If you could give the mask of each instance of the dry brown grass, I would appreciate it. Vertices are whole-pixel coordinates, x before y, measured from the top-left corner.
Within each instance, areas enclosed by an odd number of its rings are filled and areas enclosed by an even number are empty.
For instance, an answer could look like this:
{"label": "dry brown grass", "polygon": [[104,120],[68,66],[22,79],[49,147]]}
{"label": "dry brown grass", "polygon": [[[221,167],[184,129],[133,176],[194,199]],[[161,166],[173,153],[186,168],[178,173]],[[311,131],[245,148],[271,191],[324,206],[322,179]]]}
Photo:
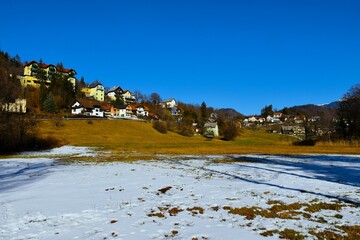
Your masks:
{"label": "dry brown grass", "polygon": [[349,145],[329,143],[324,143],[311,147],[293,145],[294,138],[277,134],[268,134],[263,130],[256,130],[244,129],[240,137],[233,141],[224,141],[217,139],[209,141],[200,136],[186,137],[170,132],[166,134],[162,134],[158,132],[152,127],[151,123],[121,120],[93,120],[90,125],[89,120],[62,120],[61,125],[58,121],[45,120],[47,121],[40,121],[38,131],[41,137],[46,137],[50,136],[56,138],[64,145],[85,146],[96,147],[105,150],[110,150],[116,156],[131,156],[138,154],[143,154],[146,159],[155,154],[172,154],[176,155],[189,154],[243,154],[248,153],[271,154],[277,154],[328,153],[356,154],[360,153],[360,149],[358,145]]}
{"label": "dry brown grass", "polygon": [[333,240],[331,239],[338,240],[349,240],[360,239],[360,228],[359,224],[354,226],[336,226],[340,231],[341,229],[343,233],[340,234],[333,229],[330,229],[317,232],[315,231],[308,232],[312,235],[316,236],[317,239],[322,240]]}
{"label": "dry brown grass", "polygon": [[[226,206],[222,208],[230,213],[244,216],[248,220],[252,220],[256,218],[256,216],[261,216],[267,218],[292,219],[296,220],[300,220],[301,215],[304,218],[310,219],[312,217],[311,214],[325,210],[331,210],[336,212],[340,210],[346,205],[340,202],[332,203],[318,202],[320,203],[303,203],[297,202],[288,204],[278,201],[273,200],[269,200],[267,203],[272,206],[269,208],[265,209],[253,206],[249,207],[233,208]],[[314,218],[313,222],[314,221],[320,222],[326,220],[319,218]]]}

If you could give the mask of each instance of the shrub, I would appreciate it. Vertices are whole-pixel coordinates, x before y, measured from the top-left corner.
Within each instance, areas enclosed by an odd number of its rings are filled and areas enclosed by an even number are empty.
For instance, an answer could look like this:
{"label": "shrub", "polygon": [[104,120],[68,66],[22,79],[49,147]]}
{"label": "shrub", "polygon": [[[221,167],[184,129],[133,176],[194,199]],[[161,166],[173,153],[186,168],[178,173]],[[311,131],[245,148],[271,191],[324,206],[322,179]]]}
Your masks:
{"label": "shrub", "polygon": [[168,130],[167,127],[166,123],[165,122],[155,121],[153,124],[153,128],[157,130],[157,131],[161,133],[166,134]]}
{"label": "shrub", "polygon": [[56,127],[60,128],[65,126],[63,122],[61,120],[57,120],[56,122],[55,120],[55,127]]}
{"label": "shrub", "polygon": [[190,126],[184,126],[180,129],[179,134],[183,136],[190,137],[194,135],[194,132],[192,127]]}
{"label": "shrub", "polygon": [[300,146],[315,146],[316,142],[316,140],[310,139],[306,140],[304,140],[298,141],[293,143],[293,145]]}
{"label": "shrub", "polygon": [[57,111],[57,107],[56,103],[54,99],[54,96],[51,94],[50,93],[42,104],[43,110],[50,113],[55,113]]}
{"label": "shrub", "polygon": [[235,139],[239,134],[239,129],[235,122],[230,122],[228,123],[227,123],[223,132],[223,140],[230,141]]}

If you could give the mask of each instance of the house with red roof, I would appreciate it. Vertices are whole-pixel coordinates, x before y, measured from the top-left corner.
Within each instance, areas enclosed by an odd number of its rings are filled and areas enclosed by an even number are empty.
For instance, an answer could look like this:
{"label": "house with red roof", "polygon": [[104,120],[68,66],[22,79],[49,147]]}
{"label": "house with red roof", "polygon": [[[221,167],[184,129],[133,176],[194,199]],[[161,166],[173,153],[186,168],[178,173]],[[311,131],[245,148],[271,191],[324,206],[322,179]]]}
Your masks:
{"label": "house with red roof", "polygon": [[[24,69],[23,76],[19,76],[20,81],[22,85],[23,86],[27,86],[29,85],[37,87],[40,86],[41,82],[44,82],[46,86],[50,86],[52,77],[59,74],[67,77],[68,80],[73,86],[75,90],[76,79],[75,76],[77,74],[75,70],[70,68],[71,69],[64,68],[61,66],[56,66],[52,64],[39,63],[35,61],[29,61],[31,62],[27,62],[24,66]],[[38,79],[39,74],[43,75],[44,79]]]}

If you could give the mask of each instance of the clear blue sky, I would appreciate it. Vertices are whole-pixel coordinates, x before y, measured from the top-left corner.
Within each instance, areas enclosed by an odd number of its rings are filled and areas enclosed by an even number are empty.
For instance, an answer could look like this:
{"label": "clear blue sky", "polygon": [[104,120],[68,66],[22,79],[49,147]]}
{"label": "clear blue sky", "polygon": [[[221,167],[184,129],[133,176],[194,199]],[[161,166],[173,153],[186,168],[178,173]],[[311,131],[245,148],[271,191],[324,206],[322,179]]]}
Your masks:
{"label": "clear blue sky", "polygon": [[231,107],[246,115],[259,113],[262,107],[271,104],[276,108],[313,103],[319,104],[326,103],[339,99],[352,85],[360,83],[360,1],[274,0],[252,0],[244,1],[150,0],[146,1],[130,0],[110,0],[94,1],[67,0],[59,1],[19,1],[2,1],[1,6],[0,37],[0,49],[8,52],[13,56],[18,53],[23,61],[38,60],[54,64],[61,62],[68,68],[74,68],[78,73],[77,78],[84,76],[87,83],[98,80],[108,87],[117,85],[132,91],[138,90],[147,95],[157,91],[163,99],[171,97],[187,103],[201,104],[202,100],[214,108]]}

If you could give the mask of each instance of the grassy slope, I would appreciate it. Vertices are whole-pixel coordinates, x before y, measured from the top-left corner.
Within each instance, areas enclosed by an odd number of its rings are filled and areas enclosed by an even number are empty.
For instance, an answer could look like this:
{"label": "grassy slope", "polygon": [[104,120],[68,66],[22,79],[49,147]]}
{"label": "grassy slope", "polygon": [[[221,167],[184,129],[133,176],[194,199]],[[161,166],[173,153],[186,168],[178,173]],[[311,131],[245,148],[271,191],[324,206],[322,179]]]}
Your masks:
{"label": "grassy slope", "polygon": [[247,129],[243,130],[241,136],[234,141],[227,142],[216,139],[209,141],[200,136],[188,137],[184,137],[174,133],[162,134],[153,129],[150,123],[120,120],[101,120],[93,121],[90,125],[87,120],[64,120],[56,122],[56,121],[40,121],[38,130],[42,137],[51,136],[60,140],[62,144],[66,144],[78,146],[87,146],[98,147],[120,153],[139,152],[149,154],[230,154],[253,153],[276,154],[318,153],[345,153],[360,154],[360,148],[340,145],[333,145],[329,146],[325,145],[310,147],[292,146],[293,138],[276,134],[268,134],[261,130],[251,130]]}

